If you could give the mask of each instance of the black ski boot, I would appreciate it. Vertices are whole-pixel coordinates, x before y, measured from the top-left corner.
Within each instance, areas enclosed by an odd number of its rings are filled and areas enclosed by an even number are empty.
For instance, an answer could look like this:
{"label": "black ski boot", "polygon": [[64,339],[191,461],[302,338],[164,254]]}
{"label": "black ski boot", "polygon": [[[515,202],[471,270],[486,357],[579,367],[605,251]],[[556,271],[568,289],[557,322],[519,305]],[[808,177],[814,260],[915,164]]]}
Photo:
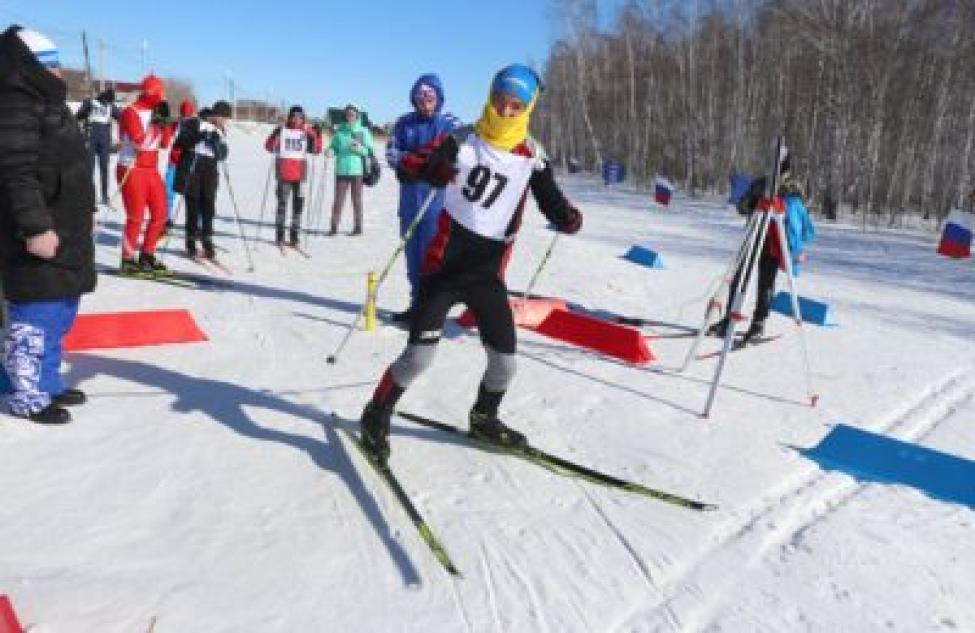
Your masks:
{"label": "black ski boot", "polygon": [[482,383],[479,388],[478,398],[469,415],[469,431],[472,436],[478,439],[512,449],[522,449],[528,446],[527,438],[519,432],[507,426],[498,418],[497,411],[505,392],[489,392]]}
{"label": "black ski boot", "polygon": [[196,238],[188,237],[185,242],[187,256],[191,258],[195,258],[198,254],[196,242]]}
{"label": "black ski boot", "polygon": [[744,346],[762,339],[765,337],[764,322],[762,321],[753,321],[741,340],[739,345]]}
{"label": "black ski boot", "polygon": [[513,449],[522,449],[528,446],[527,438],[519,432],[507,426],[496,416],[472,410],[469,417],[469,429],[472,436],[479,439]]}
{"label": "black ski boot", "polygon": [[372,399],[366,406],[360,419],[360,439],[363,447],[373,460],[381,465],[385,465],[390,455],[389,435],[390,429],[390,419],[396,403],[404,391],[392,378],[391,374],[387,370],[377,387]]}
{"label": "black ski boot", "polygon": [[714,336],[718,338],[725,338],[730,323],[728,317],[723,317],[722,319],[710,326],[706,333],[710,336]]}
{"label": "black ski boot", "polygon": [[121,260],[119,272],[122,277],[137,277],[142,275],[142,270],[139,264],[135,259],[124,258]]}
{"label": "black ski boot", "polygon": [[209,260],[215,259],[216,255],[215,247],[212,240],[205,238],[201,241],[203,252],[203,257]]}
{"label": "black ski boot", "polygon": [[148,274],[154,276],[164,276],[169,274],[169,270],[161,261],[157,260],[153,254],[141,253],[139,259],[139,267],[144,274]]}
{"label": "black ski boot", "polygon": [[37,424],[52,425],[58,425],[70,423],[72,419],[70,412],[53,402],[40,411],[21,416]]}
{"label": "black ski boot", "polygon": [[80,406],[87,402],[87,397],[85,393],[78,389],[68,388],[59,394],[53,397],[52,404],[58,407]]}
{"label": "black ski boot", "polygon": [[386,464],[390,454],[389,435],[392,410],[370,401],[366,406],[360,419],[360,438],[363,447],[373,460],[380,464]]}

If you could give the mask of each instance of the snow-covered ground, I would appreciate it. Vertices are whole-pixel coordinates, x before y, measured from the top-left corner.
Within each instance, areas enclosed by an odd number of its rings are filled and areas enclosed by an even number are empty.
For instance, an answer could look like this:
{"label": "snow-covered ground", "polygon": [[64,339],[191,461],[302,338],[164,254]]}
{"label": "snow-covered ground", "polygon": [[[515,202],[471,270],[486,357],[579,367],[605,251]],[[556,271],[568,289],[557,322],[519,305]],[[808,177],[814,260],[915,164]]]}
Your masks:
{"label": "snow-covered ground", "polygon": [[[975,460],[975,265],[937,257],[932,236],[908,232],[861,233],[856,227],[822,225],[799,284],[803,294],[829,302],[841,326],[805,328],[820,405],[807,407],[800,349],[792,322],[776,314],[769,324],[783,339],[731,356],[711,419],[700,418],[715,361],[696,362],[685,375],[673,372],[687,351],[688,338],[651,338],[656,364],[630,366],[520,331],[518,376],[502,407],[506,419],[546,450],[633,480],[719,504],[717,512],[699,513],[559,476],[516,459],[478,451],[457,438],[394,419],[392,467],[464,575],[458,579],[444,573],[397,504],[341,431],[351,428],[382,370],[400,352],[406,334],[391,327],[354,335],[337,365],[325,364],[364,299],[366,271],[380,269],[397,244],[396,181],[387,170],[377,188],[367,190],[365,236],[350,238],[351,208],[340,236],[309,239],[310,261],[270,246],[271,200],[249,274],[225,186],[220,190],[218,232],[222,258],[237,272],[229,288],[185,289],[104,275],[83,312],[187,307],[211,339],[209,343],[69,354],[65,372],[92,397],[67,428],[47,428],[0,416],[0,586],[33,632],[154,632],[323,631],[975,631],[975,514],[971,507],[939,501],[912,487],[863,482],[820,467],[797,450],[814,446],[840,422]],[[737,247],[743,223],[719,202],[677,200],[670,210],[650,210],[645,196],[568,176],[563,187],[586,214],[582,233],[561,239],[535,290],[592,311],[697,326],[709,285]],[[483,356],[477,335],[449,325],[435,365],[403,398],[402,408],[463,425],[480,377]],[[260,128],[238,128],[232,136],[230,174],[247,236],[256,234],[269,163]],[[552,237],[541,215],[530,210],[508,274],[511,288],[523,288]],[[109,214],[97,253],[101,265],[117,264],[121,214]],[[400,261],[380,293],[380,308],[399,310],[409,292]],[[666,269],[647,270],[619,258],[635,242],[661,252]],[[174,268],[203,272],[175,254],[166,259]],[[329,179],[323,207],[333,199]]]}

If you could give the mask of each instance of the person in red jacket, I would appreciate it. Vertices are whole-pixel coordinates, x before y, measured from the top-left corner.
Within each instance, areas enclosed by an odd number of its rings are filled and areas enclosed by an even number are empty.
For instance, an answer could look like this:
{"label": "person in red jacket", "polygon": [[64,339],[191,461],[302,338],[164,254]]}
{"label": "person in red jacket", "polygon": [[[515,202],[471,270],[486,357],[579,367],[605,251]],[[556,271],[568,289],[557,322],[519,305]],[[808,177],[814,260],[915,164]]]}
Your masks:
{"label": "person in red jacket", "polygon": [[[165,180],[167,199],[167,216],[166,229],[170,229],[175,221],[175,200],[176,192],[174,188],[174,182],[177,169],[179,165],[182,149],[174,145],[170,150]],[[178,138],[181,126],[189,119],[195,117],[196,111],[194,103],[189,100],[183,100],[179,107],[179,120],[170,124],[172,139]]]}
{"label": "person in red jacket", "polygon": [[276,242],[280,248],[284,245],[285,222],[288,197],[292,198],[292,218],[288,244],[293,247],[298,246],[307,177],[307,154],[319,155],[322,151],[322,140],[311,125],[307,122],[303,108],[298,104],[290,108],[285,124],[276,128],[266,140],[265,147],[267,151],[276,154],[277,198],[276,229]]}
{"label": "person in red jacket", "polygon": [[[119,152],[117,172],[127,217],[123,236],[121,274],[166,273],[166,267],[155,258],[156,244],[165,230],[167,211],[165,187],[158,168],[159,149],[168,148],[173,134],[169,119],[169,107],[165,99],[165,88],[163,82],[151,74],[143,80],[138,100],[123,110],[120,122],[121,147]],[[135,258],[147,206],[151,215],[141,243],[141,254]]]}

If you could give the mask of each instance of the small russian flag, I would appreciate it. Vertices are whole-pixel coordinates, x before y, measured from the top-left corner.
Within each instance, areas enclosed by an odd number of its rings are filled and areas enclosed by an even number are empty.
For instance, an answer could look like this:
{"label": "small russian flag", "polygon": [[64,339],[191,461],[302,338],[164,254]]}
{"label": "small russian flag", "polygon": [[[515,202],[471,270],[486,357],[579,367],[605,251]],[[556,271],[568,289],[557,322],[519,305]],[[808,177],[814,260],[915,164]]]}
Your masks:
{"label": "small russian flag", "polygon": [[657,203],[663,206],[668,206],[674,190],[673,184],[667,179],[661,176],[657,176],[655,179],[655,191],[654,198]]}
{"label": "small russian flag", "polygon": [[975,215],[953,209],[946,220],[940,243],[938,249],[938,253],[945,256],[956,258],[966,258],[971,256],[971,249],[973,238],[973,227]]}

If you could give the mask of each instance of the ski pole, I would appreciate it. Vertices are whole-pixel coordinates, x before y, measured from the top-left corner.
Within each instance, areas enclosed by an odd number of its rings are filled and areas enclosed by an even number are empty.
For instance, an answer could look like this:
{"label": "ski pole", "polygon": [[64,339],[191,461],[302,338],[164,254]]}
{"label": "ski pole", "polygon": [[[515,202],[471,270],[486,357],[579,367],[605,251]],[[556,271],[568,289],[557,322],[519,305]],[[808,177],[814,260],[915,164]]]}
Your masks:
{"label": "ski pole", "polygon": [[245,253],[248,261],[249,266],[247,272],[253,272],[255,268],[253,259],[251,255],[249,245],[243,231],[239,210],[232,187],[227,166],[224,162],[222,165],[224,178],[227,185],[228,193],[231,199],[235,219],[240,239],[243,244]]}
{"label": "ski pole", "polygon": [[[377,294],[379,289],[400,253],[404,250],[406,244],[412,236],[437,194],[437,189],[431,188],[422,206],[402,237],[399,243],[381,272],[375,284],[374,291]],[[365,311],[371,297],[367,297],[366,304],[358,312],[355,318],[348,328],[347,332],[333,353],[326,358],[326,363],[335,364],[346,345],[355,331],[364,315]]]}
{"label": "ski pole", "polygon": [[[194,176],[199,154],[194,153],[193,159],[190,164],[184,187],[184,193],[180,194],[178,201],[177,199],[175,210],[173,216],[173,226],[166,234],[160,250],[162,251],[160,258],[165,264],[165,252],[171,239],[173,231],[178,220],[181,209],[181,204],[186,205],[185,199],[187,190],[189,189],[190,181]],[[188,236],[191,230],[197,227],[184,227],[184,233]]]}
{"label": "ski pole", "polygon": [[119,182],[118,188],[116,190],[110,197],[108,206],[110,210],[114,211],[115,210],[112,204],[122,192],[125,185],[130,175],[134,170],[136,166],[132,165],[127,168],[122,178]]}
{"label": "ski pole", "polygon": [[529,282],[528,286],[522,296],[522,301],[525,302],[530,298],[531,292],[535,285],[543,269],[550,257],[553,251],[560,234],[557,230],[548,247]]}
{"label": "ski pole", "polygon": [[265,212],[267,199],[272,175],[276,161],[272,161],[269,167],[266,179],[266,182],[257,226],[255,234],[255,243],[260,240],[263,228],[263,220]]}
{"label": "ski pole", "polygon": [[325,205],[324,201],[327,177],[328,155],[325,151],[322,154],[322,168],[321,177],[319,181],[319,193],[316,199],[317,205],[317,222],[320,227],[323,223]]}
{"label": "ski pole", "polygon": [[793,315],[799,333],[800,347],[803,360],[807,393],[810,400],[810,406],[815,407],[818,402],[819,396],[814,389],[807,343],[805,338],[798,298],[797,285],[793,275],[792,255],[788,245],[783,219],[777,217],[775,221],[779,243],[782,247],[782,258],[784,259]]}
{"label": "ski pole", "polygon": [[308,181],[308,197],[306,198],[307,208],[310,213],[314,206],[315,198],[316,170],[316,159],[313,153],[309,159],[310,165],[310,173]]}

